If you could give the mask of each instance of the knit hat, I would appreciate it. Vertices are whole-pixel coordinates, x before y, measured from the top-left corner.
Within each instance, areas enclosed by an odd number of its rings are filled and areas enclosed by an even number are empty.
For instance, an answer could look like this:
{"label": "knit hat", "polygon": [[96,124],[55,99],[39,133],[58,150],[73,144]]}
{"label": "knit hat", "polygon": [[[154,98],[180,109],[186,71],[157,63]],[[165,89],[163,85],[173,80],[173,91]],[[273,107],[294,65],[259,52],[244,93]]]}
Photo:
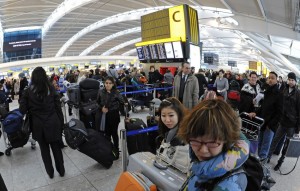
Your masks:
{"label": "knit hat", "polygon": [[291,72],[288,74],[288,78],[291,79],[295,79],[293,80],[297,81],[295,73]]}

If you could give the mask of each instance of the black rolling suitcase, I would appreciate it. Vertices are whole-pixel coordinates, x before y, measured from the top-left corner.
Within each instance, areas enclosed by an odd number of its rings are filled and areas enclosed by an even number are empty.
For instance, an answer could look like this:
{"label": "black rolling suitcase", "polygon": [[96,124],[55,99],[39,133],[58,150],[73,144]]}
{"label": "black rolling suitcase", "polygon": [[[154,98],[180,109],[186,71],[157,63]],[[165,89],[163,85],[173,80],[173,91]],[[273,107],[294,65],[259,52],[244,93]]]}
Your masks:
{"label": "black rolling suitcase", "polygon": [[3,191],[7,191],[7,188],[1,175],[0,173],[0,190]]}
{"label": "black rolling suitcase", "polygon": [[87,139],[87,141],[79,146],[78,145],[78,150],[86,155],[90,157],[108,169],[112,166],[113,162],[116,158],[117,153],[118,151],[113,150],[113,146],[111,142],[103,134],[93,129],[87,129],[88,134]]}
{"label": "black rolling suitcase", "polygon": [[[159,136],[159,133],[157,129],[156,131],[152,131],[148,133],[149,149],[150,152],[154,154],[156,154],[156,153],[157,148],[158,150],[157,145],[159,146],[161,141],[158,140]],[[157,127],[158,125],[157,121],[155,120],[155,116],[147,116],[147,126],[150,127]]]}
{"label": "black rolling suitcase", "polygon": [[98,99],[97,98],[98,92],[100,88],[100,82],[94,79],[88,78],[86,79],[85,79],[79,83],[81,95],[81,102],[85,102],[84,103]]}
{"label": "black rolling suitcase", "polygon": [[149,151],[148,134],[146,133],[141,133],[141,135],[138,131],[145,129],[147,127],[143,120],[138,118],[129,118],[125,119],[125,129],[129,132],[137,132],[130,135],[127,138],[127,143],[128,151],[129,155],[139,152],[145,151]]}

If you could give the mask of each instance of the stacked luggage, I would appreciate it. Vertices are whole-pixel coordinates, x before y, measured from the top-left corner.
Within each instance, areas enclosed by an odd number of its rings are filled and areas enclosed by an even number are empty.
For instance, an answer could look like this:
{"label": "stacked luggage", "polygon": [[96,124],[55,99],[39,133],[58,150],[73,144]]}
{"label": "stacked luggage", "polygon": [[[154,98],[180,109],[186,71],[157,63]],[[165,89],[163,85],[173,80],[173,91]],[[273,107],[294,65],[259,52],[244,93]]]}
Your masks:
{"label": "stacked luggage", "polygon": [[99,107],[96,101],[99,90],[101,85],[100,81],[98,81],[94,79],[87,78],[79,83],[79,85],[75,84],[71,84],[67,89],[67,94],[69,99],[68,103],[69,107],[73,107],[77,110],[79,110],[79,112],[77,112],[77,117],[82,121],[83,121],[86,127],[95,129],[96,128],[95,123],[96,112],[98,111]]}

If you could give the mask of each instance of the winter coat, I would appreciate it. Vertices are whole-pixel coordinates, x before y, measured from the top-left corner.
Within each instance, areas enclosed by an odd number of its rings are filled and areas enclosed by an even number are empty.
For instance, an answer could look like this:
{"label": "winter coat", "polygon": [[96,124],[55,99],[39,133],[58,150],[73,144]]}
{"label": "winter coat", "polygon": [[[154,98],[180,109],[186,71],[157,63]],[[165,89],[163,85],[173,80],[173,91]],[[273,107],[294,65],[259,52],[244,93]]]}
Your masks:
{"label": "winter coat", "polygon": [[[204,183],[208,181],[216,178],[222,176],[228,172],[239,168],[245,163],[248,158],[249,154],[249,142],[243,134],[241,134],[241,139],[236,142],[228,151],[225,151],[213,158],[209,160],[205,161],[198,161],[198,160],[191,148],[190,149],[190,154],[193,164],[191,168],[192,174],[188,180],[187,185],[184,190],[187,191],[205,191],[205,188],[203,188]],[[216,185],[213,191],[244,191],[247,186],[247,178],[245,173],[239,173],[226,178],[222,181]]]}
{"label": "winter coat", "polygon": [[165,82],[172,85],[173,83],[174,77],[172,73],[170,72],[166,73],[164,75],[164,82]]}
{"label": "winter coat", "polygon": [[149,72],[149,84],[153,84],[159,82],[163,80],[163,76],[160,74],[158,70],[153,71],[155,72]]}
{"label": "winter coat", "polygon": [[254,112],[255,110],[254,103],[253,105],[253,100],[256,96],[258,92],[259,94],[261,90],[259,84],[256,84],[256,93],[253,87],[248,83],[242,87],[241,94],[240,107],[239,109],[240,113],[243,112]]}
{"label": "winter coat", "polygon": [[259,117],[263,118],[264,120],[264,124],[262,128],[263,131],[267,126],[274,132],[276,131],[278,123],[280,118],[280,114],[282,106],[281,99],[281,95],[277,85],[273,85],[275,86],[269,86],[264,93],[264,99],[260,108],[257,113]]}
{"label": "winter coat", "polygon": [[124,100],[122,96],[118,91],[119,90],[112,90],[111,93],[108,93],[105,88],[101,90],[99,90],[99,91],[97,99],[97,103],[98,103],[100,107],[100,111],[104,106],[107,108],[108,108],[108,112],[110,112],[114,111],[119,110],[120,104],[124,105]]}
{"label": "winter coat", "polygon": [[196,74],[195,75],[198,80],[199,90],[199,98],[203,95],[205,91],[204,86],[207,87],[208,83],[204,75],[200,73]]}
{"label": "winter coat", "polygon": [[[186,108],[191,109],[198,104],[199,89],[198,80],[194,75],[190,74],[189,74],[186,80],[185,85],[183,97],[183,103],[182,103]],[[173,95],[174,97],[179,98],[180,83],[181,81],[182,76],[182,72],[179,73],[179,74],[175,76],[174,80]]]}
{"label": "winter coat", "polygon": [[22,114],[30,113],[30,121],[32,132],[33,139],[38,141],[43,140],[49,143],[57,141],[61,139],[64,120],[59,97],[54,88],[51,86],[50,94],[43,99],[38,98],[34,93],[33,86],[29,86],[31,87],[24,89],[23,95],[21,99],[19,109]]}
{"label": "winter coat", "polygon": [[284,127],[291,128],[295,128],[295,133],[299,134],[300,124],[300,90],[295,87],[290,94],[288,86],[284,91],[281,99],[283,107],[283,109],[281,109],[281,113],[280,124]]}

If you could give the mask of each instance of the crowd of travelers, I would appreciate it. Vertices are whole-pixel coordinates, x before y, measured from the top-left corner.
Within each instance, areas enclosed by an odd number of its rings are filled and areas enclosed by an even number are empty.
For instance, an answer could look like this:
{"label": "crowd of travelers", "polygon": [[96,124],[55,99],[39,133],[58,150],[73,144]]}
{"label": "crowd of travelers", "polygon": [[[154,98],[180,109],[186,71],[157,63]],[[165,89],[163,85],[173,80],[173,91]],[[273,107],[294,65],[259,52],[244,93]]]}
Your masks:
{"label": "crowd of travelers", "polygon": [[[58,94],[59,88],[58,82],[61,77],[71,83],[78,83],[87,78],[102,80],[105,88],[99,91],[98,101],[101,111],[109,117],[107,125],[114,127],[105,132],[113,139],[114,146],[119,150],[119,139],[117,131],[120,119],[117,103],[108,109],[106,104],[112,94],[124,102],[115,87],[124,83],[132,85],[134,81],[140,84],[151,84],[164,82],[174,86],[170,96],[162,100],[159,109],[158,125],[160,134],[163,138],[162,143],[170,143],[173,147],[188,144],[190,149],[186,154],[190,156],[191,166],[191,174],[185,184],[185,191],[204,190],[209,180],[224,176],[228,172],[239,169],[245,162],[251,152],[256,152],[262,162],[269,162],[273,154],[279,154],[286,138],[290,138],[299,133],[300,123],[300,92],[296,83],[297,79],[295,73],[290,72],[285,80],[275,72],[269,72],[268,77],[258,76],[256,72],[250,72],[243,74],[235,74],[223,70],[215,71],[199,69],[197,74],[189,63],[183,63],[174,74],[169,70],[163,75],[152,65],[147,76],[143,69],[132,68],[128,70],[124,69],[117,70],[113,65],[107,70],[96,69],[87,71],[69,70],[64,73],[47,76],[45,70],[41,67],[34,68],[30,79],[21,73],[18,79],[1,79],[0,84],[0,103],[5,103],[8,94],[15,100],[15,95],[19,95],[20,112],[25,113],[29,112],[32,116],[32,136],[39,143],[42,157],[46,171],[51,179],[54,173],[50,152],[51,148],[55,161],[55,166],[61,177],[65,172],[60,142],[62,138],[62,128],[64,121]],[[257,116],[262,118],[266,121],[261,129],[256,150],[250,147],[250,143],[241,131],[241,120],[234,109],[238,109],[240,113],[247,112],[251,118]],[[243,172],[228,177],[218,183],[215,190],[245,190],[247,186],[247,176]],[[234,108],[229,103],[228,94],[232,90],[239,92],[240,96],[238,107]],[[215,99],[201,99],[209,89],[216,93]],[[285,154],[282,150],[282,157],[274,169],[278,170],[283,162]]]}

